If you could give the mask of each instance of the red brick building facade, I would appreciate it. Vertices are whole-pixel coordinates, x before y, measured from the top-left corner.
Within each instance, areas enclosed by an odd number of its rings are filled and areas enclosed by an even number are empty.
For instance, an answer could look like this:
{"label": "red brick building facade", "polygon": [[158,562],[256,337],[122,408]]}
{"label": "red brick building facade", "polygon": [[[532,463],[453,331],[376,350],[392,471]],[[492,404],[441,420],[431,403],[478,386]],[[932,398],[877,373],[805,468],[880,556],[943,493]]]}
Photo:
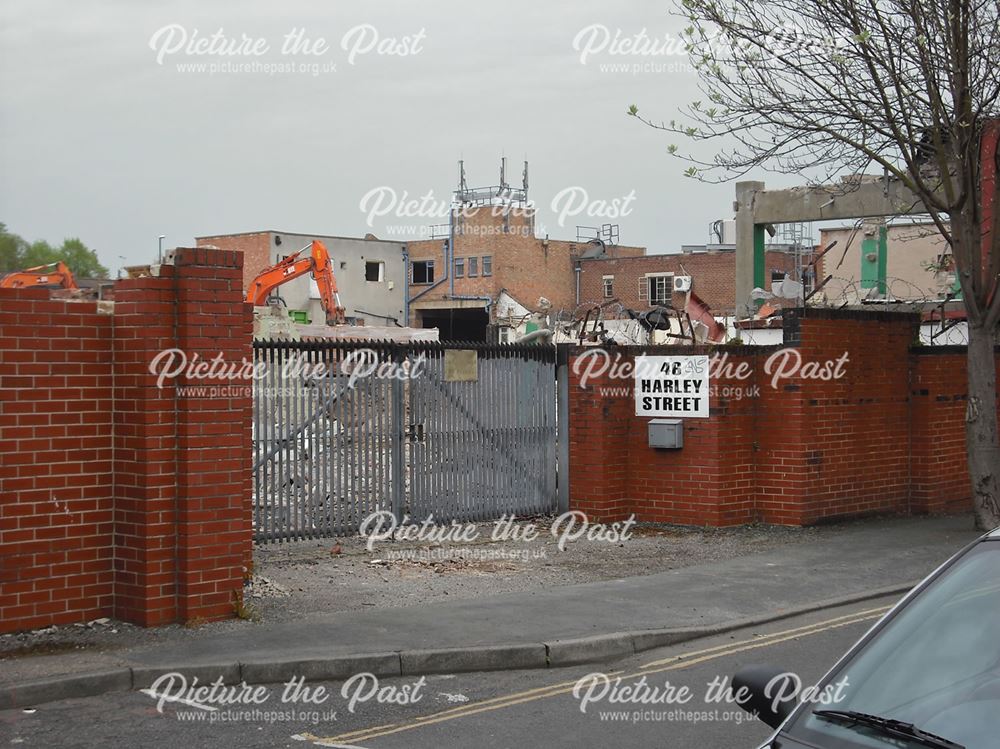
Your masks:
{"label": "red brick building facade", "polygon": [[[616,299],[631,309],[642,310],[652,307],[658,300],[655,291],[665,287],[668,295],[666,301],[683,308],[684,292],[673,294],[672,277],[689,276],[692,280],[692,289],[711,309],[717,316],[734,314],[737,305],[735,297],[735,251],[709,251],[703,252],[586,259],[580,261],[580,303],[592,305]],[[789,253],[769,250],[766,254],[766,270],[769,276],[773,273],[781,274],[795,270],[795,257]],[[662,282],[650,282],[651,278],[664,277]]]}
{"label": "red brick building facade", "polygon": [[[533,212],[521,208],[483,206],[454,212],[454,251],[450,254],[452,268],[448,269],[448,237],[408,242],[411,269],[410,288],[411,324],[417,327],[442,327],[442,337],[482,339],[491,320],[488,311],[503,289],[529,310],[541,310],[540,299],[547,299],[553,310],[575,309],[576,305],[576,262],[583,254],[602,250],[599,244],[536,237]],[[643,256],[643,247],[609,245],[604,250],[609,256],[619,258]],[[427,263],[433,263],[433,281],[426,275]],[[456,335],[448,336],[448,328]]]}
{"label": "red brick building facade", "polygon": [[275,260],[271,255],[272,230],[266,231],[198,237],[196,243],[198,247],[207,247],[243,253],[242,290],[246,291],[258,273],[274,264]]}

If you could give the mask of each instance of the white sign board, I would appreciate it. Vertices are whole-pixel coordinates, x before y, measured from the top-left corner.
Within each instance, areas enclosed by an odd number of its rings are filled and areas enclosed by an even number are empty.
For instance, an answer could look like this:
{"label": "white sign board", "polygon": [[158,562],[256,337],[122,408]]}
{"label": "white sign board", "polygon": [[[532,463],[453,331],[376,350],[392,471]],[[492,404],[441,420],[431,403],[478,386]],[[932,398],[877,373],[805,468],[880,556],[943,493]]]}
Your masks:
{"label": "white sign board", "polygon": [[637,356],[635,360],[635,399],[636,415],[651,417],[693,418],[709,418],[709,357],[705,355],[695,356]]}

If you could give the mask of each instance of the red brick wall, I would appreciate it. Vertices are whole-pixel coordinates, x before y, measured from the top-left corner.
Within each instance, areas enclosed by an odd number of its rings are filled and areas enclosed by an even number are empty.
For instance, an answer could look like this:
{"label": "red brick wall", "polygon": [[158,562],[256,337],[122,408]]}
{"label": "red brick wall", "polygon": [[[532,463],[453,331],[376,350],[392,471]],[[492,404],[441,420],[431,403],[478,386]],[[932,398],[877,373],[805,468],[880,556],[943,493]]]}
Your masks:
{"label": "red brick wall", "polygon": [[[913,440],[912,470],[916,481],[912,500],[914,511],[937,512],[967,508],[971,499],[971,486],[966,467],[964,431],[956,428],[965,419],[967,365],[964,347],[916,347],[911,354],[911,384]],[[998,381],[1000,381],[1000,362],[998,362]]]}
{"label": "red brick wall", "polygon": [[112,461],[111,318],[96,313],[96,303],[50,301],[46,290],[0,290],[0,631],[91,619],[112,614],[112,555]]}
{"label": "red brick wall", "polygon": [[[964,418],[965,392],[964,350],[912,346],[918,318],[894,313],[815,310],[785,312],[785,347],[673,347],[617,349],[626,365],[639,353],[678,354],[707,353],[725,357],[727,367],[717,367],[708,419],[685,419],[682,450],[656,450],[647,446],[647,419],[634,416],[631,378],[594,381],[583,390],[573,364],[584,350],[576,348],[570,358],[570,505],[598,518],[620,519],[633,512],[639,520],[722,526],[757,521],[804,526],[831,519],[890,512],[938,512],[969,507],[970,490],[965,458]],[[772,388],[767,359],[787,349],[800,353],[803,362],[833,362],[848,353],[839,379],[786,378]],[[754,373],[743,381],[730,376],[741,361]]]}
{"label": "red brick wall", "polygon": [[[581,371],[577,371],[572,358],[570,368],[570,487],[572,507],[599,518],[621,519],[634,512],[641,521],[720,526],[751,522],[754,518],[753,460],[753,405],[750,399],[734,397],[736,387],[752,389],[756,380],[740,381],[730,376],[712,379],[716,389],[710,399],[711,419],[687,419],[684,424],[684,447],[680,450],[655,450],[648,447],[647,419],[636,417],[630,379],[612,379],[608,376],[588,382],[586,388],[581,388]],[[667,347],[644,349],[631,347],[612,354],[616,361],[629,367],[638,353],[712,353],[709,348]],[[727,359],[734,367],[742,362],[764,361],[758,352],[746,347],[727,347]]]}
{"label": "red brick wall", "polygon": [[[219,352],[228,363],[251,359],[252,309],[242,302],[242,255],[230,251],[182,249],[160,277],[118,281],[114,317],[97,315],[94,303],[47,301],[48,291],[0,291],[0,390],[3,394],[0,432],[0,632],[112,615],[145,625],[232,615],[234,596],[241,595],[244,568],[251,554],[250,479],[250,382],[168,379],[161,388],[148,366],[159,351],[175,348],[210,359]],[[217,391],[184,392],[184,385],[215,387]]]}

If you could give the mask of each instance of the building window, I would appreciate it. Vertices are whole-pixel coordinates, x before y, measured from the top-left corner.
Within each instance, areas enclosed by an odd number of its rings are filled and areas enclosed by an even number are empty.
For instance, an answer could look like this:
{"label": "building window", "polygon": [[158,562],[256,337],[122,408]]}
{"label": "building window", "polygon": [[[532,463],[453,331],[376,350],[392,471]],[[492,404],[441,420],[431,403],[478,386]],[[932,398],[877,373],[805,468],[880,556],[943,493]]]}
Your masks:
{"label": "building window", "polygon": [[468,260],[468,277],[474,277],[478,276],[478,257],[469,257]]}
{"label": "building window", "polygon": [[456,278],[460,278],[464,277],[465,263],[465,258],[456,258],[454,262],[455,262],[455,269],[454,273]]}
{"label": "building window", "polygon": [[641,300],[647,300],[650,306],[665,305],[671,305],[673,289],[673,274],[654,274],[639,279],[639,296]]}
{"label": "building window", "polygon": [[382,282],[384,279],[384,262],[368,261],[365,264],[365,279],[369,282]]}
{"label": "building window", "polygon": [[613,285],[614,277],[613,275],[607,275],[602,277],[603,297],[607,299],[612,298],[614,295]]}
{"label": "building window", "polygon": [[412,283],[417,284],[429,284],[434,282],[434,260],[428,260],[426,261],[416,261],[412,262]]}
{"label": "building window", "polygon": [[482,259],[482,275],[485,277],[492,275],[492,256],[484,256]]}

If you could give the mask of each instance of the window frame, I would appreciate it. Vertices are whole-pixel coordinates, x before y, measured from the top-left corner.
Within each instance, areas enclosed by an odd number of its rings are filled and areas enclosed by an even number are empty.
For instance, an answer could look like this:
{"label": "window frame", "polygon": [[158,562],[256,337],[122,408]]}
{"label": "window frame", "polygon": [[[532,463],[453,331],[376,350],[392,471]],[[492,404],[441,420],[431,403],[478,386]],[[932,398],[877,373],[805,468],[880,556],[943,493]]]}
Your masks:
{"label": "window frame", "polygon": [[[365,260],[365,280],[369,283],[381,283],[385,281],[385,262],[376,260]],[[376,266],[378,270],[377,275],[377,279],[371,279],[368,272],[370,266]]]}
{"label": "window frame", "polygon": [[[676,275],[672,272],[659,272],[657,273],[646,273],[639,280],[639,299],[647,302],[649,307],[662,306],[668,306],[672,304],[673,286],[673,280]],[[663,297],[654,294],[654,290],[662,284]]]}
{"label": "window frame", "polygon": [[[411,268],[410,277],[411,284],[416,285],[429,285],[434,283],[434,278],[435,262],[432,258],[428,260],[413,260],[410,264]],[[418,281],[416,277],[417,266],[423,266],[424,272],[424,280]]]}

